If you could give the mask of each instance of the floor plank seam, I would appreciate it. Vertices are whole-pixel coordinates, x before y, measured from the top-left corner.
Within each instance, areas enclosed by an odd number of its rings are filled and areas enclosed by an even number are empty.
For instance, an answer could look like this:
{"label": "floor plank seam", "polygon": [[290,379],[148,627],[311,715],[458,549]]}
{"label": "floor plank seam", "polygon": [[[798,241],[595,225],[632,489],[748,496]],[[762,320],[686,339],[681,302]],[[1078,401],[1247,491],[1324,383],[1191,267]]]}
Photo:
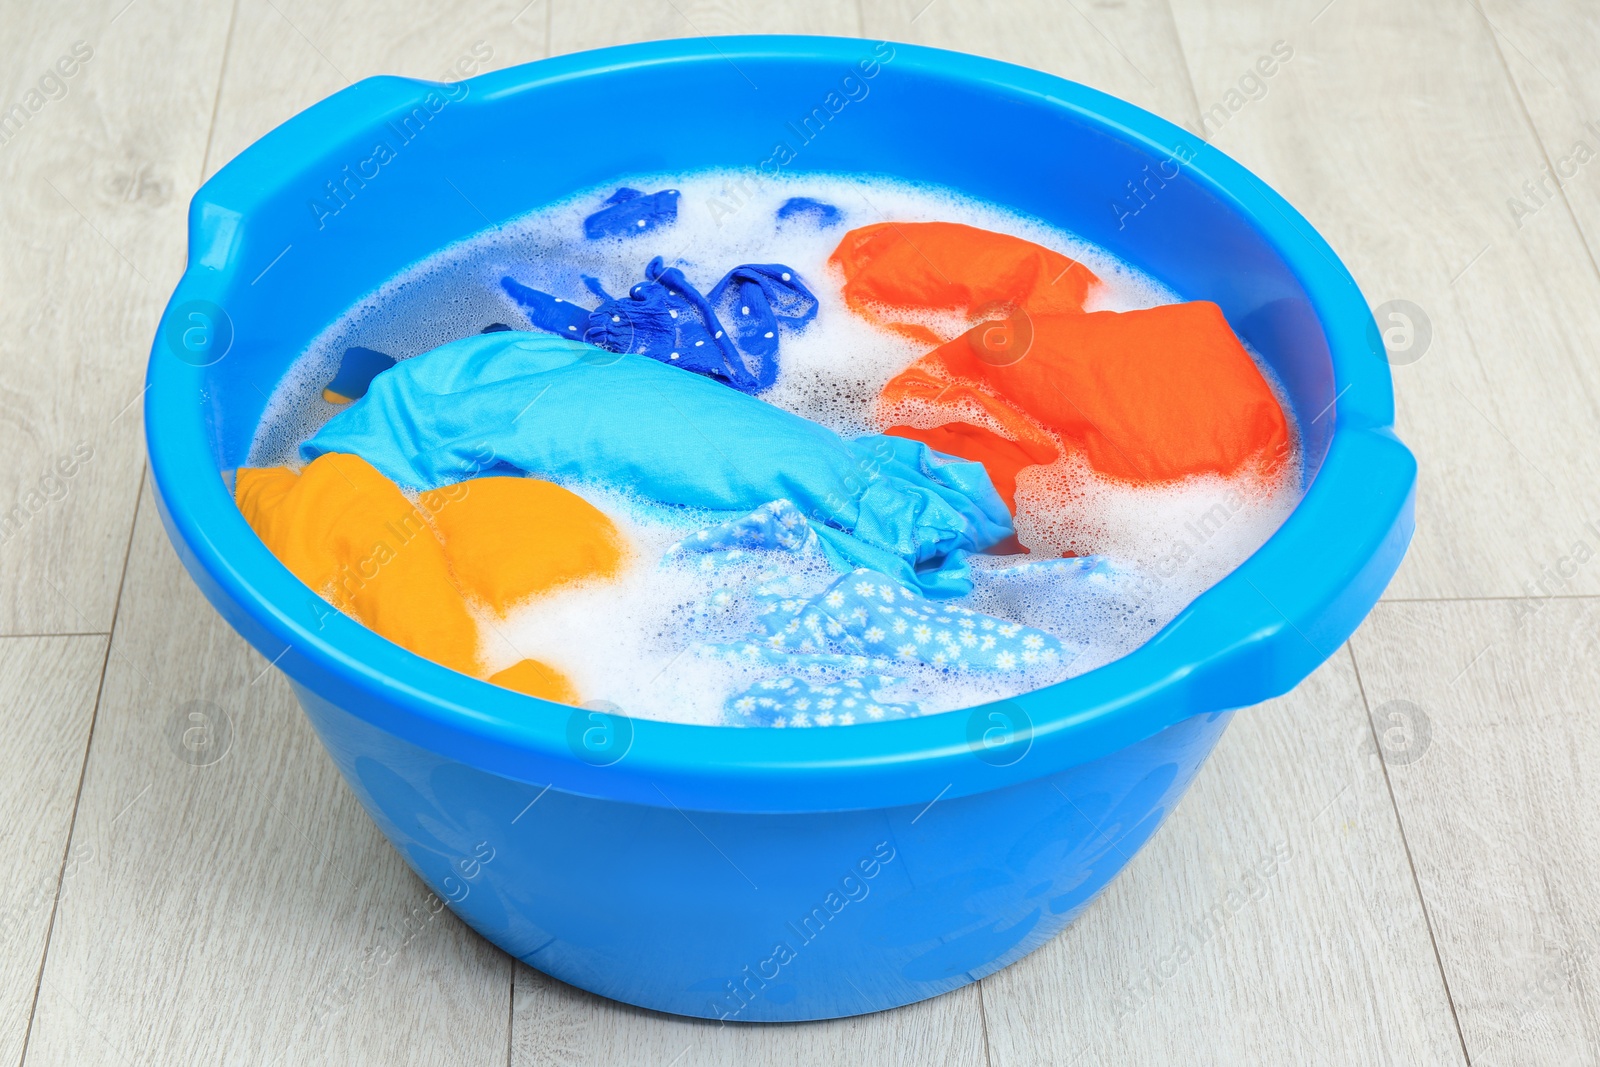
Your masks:
{"label": "floor plank seam", "polygon": [[1175,10],[1172,5],[1172,0],[1164,0],[1164,7],[1182,66],[1182,73],[1192,107],[1192,118],[1195,124],[1194,128],[1202,141],[1206,141],[1204,130],[1203,113],[1198,94],[1198,90],[1180,30]]}
{"label": "floor plank seam", "polygon": [[200,179],[202,186],[206,181],[210,173],[210,155],[213,145],[222,92],[231,51],[232,36],[237,23],[238,5],[239,0],[233,0],[230,12],[230,22],[225,37],[224,48],[220,63],[205,147],[203,152]]}
{"label": "floor plank seam", "polygon": [[62,894],[66,868],[76,830],[76,824],[93,743],[94,732],[104,693],[117,617],[126,583],[128,566],[139,514],[146,469],[142,463],[133,518],[130,523],[112,616],[112,635],[108,633],[85,742],[79,777],[65,836],[44,944],[40,957],[18,1062],[19,1067],[25,1067],[37,1012],[38,1000],[54,934],[60,899]]}
{"label": "floor plank seam", "polygon": [[984,1059],[986,1067],[993,1067],[993,1056],[990,1044],[986,1002],[984,991],[984,978],[976,981],[981,1030],[983,1039]]}
{"label": "floor plank seam", "polygon": [[1467,1047],[1454,995],[1445,970],[1434,929],[1433,916],[1421,887],[1404,822],[1394,790],[1383,748],[1372,718],[1372,709],[1352,643],[1347,640],[1344,645],[1351,661],[1362,703],[1384,781],[1416,896],[1422,910],[1439,977],[1452,1017],[1465,1067],[1471,1067],[1472,1060]]}
{"label": "floor plank seam", "polygon": [[517,962],[516,958],[511,958],[509,970],[509,998],[506,1055],[506,1067],[513,1067],[514,1057],[515,1015],[516,994]]}
{"label": "floor plank seam", "polygon": [[89,637],[95,636],[104,637],[109,637],[111,631],[49,632],[41,632],[6,634],[0,634],[0,640],[27,639]]}

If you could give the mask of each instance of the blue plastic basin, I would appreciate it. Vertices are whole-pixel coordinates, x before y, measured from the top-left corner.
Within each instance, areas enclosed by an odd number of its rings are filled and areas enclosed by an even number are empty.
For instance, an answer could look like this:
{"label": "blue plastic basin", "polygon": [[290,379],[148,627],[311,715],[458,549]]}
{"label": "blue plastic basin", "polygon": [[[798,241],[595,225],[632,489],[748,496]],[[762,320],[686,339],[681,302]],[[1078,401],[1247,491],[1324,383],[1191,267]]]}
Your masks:
{"label": "blue plastic basin", "polygon": [[[1356,284],[1309,223],[1250,173],[1191,134],[1120,100],[1035,71],[945,51],[842,39],[752,37],[661,42],[572,55],[501,71],[450,87],[390,77],[363,80],[274,129],[205,184],[190,207],[189,261],[152,348],[145,408],[148,446],[161,517],[184,564],[224,618],[285,673],[352,790],[422,879],[482,935],[543,972],[608,997],[680,1014],[742,1020],[804,1020],[865,1013],[941,994],[1008,965],[1055,935],[1105,886],[1174,806],[1235,710],[1289,691],[1344,642],[1396,570],[1413,529],[1414,458],[1392,433],[1392,388],[1380,338]],[[364,294],[438,248],[584,188],[639,173],[764,166],[769,170],[872,173],[948,186],[1077,231],[1193,298],[1214,300],[1279,373],[1304,434],[1309,491],[1271,540],[1134,654],[1085,675],[996,705],[913,720],[808,731],[700,727],[614,717],[535,700],[447,670],[393,645],[327,607],[270,555],[233,506],[225,476],[243,461],[268,395],[312,338]]]}

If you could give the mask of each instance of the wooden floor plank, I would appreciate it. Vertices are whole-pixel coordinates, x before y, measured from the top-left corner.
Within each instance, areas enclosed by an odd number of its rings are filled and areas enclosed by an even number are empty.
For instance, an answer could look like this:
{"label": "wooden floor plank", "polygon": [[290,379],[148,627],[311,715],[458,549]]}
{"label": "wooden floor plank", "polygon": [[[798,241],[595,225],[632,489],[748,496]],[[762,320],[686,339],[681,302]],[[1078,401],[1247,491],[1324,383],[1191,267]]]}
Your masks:
{"label": "wooden floor plank", "polygon": [[[1389,595],[1403,598],[1519,595],[1566,551],[1585,521],[1600,516],[1593,489],[1600,472],[1600,365],[1591,356],[1600,341],[1600,284],[1573,221],[1549,211],[1538,226],[1514,227],[1504,204],[1510,188],[1540,171],[1543,155],[1496,50],[1494,34],[1472,3],[1431,4],[1388,0],[1286,0],[1257,4],[1172,0],[1212,142],[1246,163],[1301,210],[1329,240],[1376,306],[1406,299],[1425,314],[1432,340],[1423,347],[1419,329],[1395,369],[1399,432],[1420,458],[1417,538]],[[1295,53],[1269,80],[1255,75],[1252,65],[1279,40]],[[1600,568],[1577,577],[1569,591],[1600,593]],[[1405,324],[1385,313],[1384,325],[1403,348]]]}
{"label": "wooden floor plank", "polygon": [[607,1067],[614,1064],[669,1065],[704,1067],[772,1067],[803,1063],[809,1067],[855,1067],[864,1063],[889,1067],[966,1067],[987,1062],[977,986],[968,986],[930,1001],[872,1015],[818,1023],[720,1026],[714,1022],[663,1015],[612,1002],[566,985],[519,964],[514,1005],[513,1067]]}
{"label": "wooden floor plank", "polygon": [[1194,102],[1183,66],[1183,56],[1165,0],[1130,0],[1113,4],[1081,2],[1009,5],[1002,10],[979,4],[931,0],[863,0],[865,31],[873,36],[975,53],[1041,70],[1117,95],[1187,127],[1194,117]]}
{"label": "wooden floor plank", "polygon": [[435,914],[428,895],[346,789],[283,681],[218,618],[177,563],[147,492],[139,512],[129,569],[71,846],[94,852],[59,903],[33,1025],[27,1064],[504,1064],[507,1055],[511,961],[443,910]]}
{"label": "wooden floor plank", "polygon": [[0,1063],[17,1063],[20,1058],[52,914],[59,896],[72,893],[86,870],[98,860],[93,850],[81,845],[69,852],[67,844],[106,648],[105,635],[0,638],[0,706],[6,709],[7,743],[0,780],[0,864],[6,872],[0,900]]}
{"label": "wooden floor plank", "polygon": [[1491,28],[1500,58],[1515,83],[1544,148],[1544,164],[1532,172],[1512,176],[1502,191],[1504,202],[1500,209],[1517,229],[1549,226],[1551,220],[1574,216],[1592,255],[1600,248],[1600,167],[1593,166],[1600,157],[1600,71],[1593,60],[1600,43],[1600,7],[1577,0],[1530,2],[1523,0],[1478,0],[1482,17]]}
{"label": "wooden floor plank", "polygon": [[7,4],[0,36],[0,187],[0,380],[0,450],[7,462],[0,484],[0,633],[108,632],[142,466],[141,389],[156,320],[184,263],[186,203],[198,183],[230,12],[227,5],[168,0],[144,0],[122,12],[98,0],[68,0],[47,5]]}
{"label": "wooden floor plank", "polygon": [[438,81],[453,80],[544,57],[547,49],[547,0],[462,0],[444,5],[420,0],[373,0],[333,5],[307,0],[239,0],[235,41],[247,53],[231,64],[222,85],[208,174],[214,173],[247,146],[300,111],[357,80],[383,73]]}
{"label": "wooden floor plank", "polygon": [[1300,1063],[1305,1064],[1462,1064],[1460,1048],[1393,811],[1377,761],[1351,659],[1343,650],[1290,696],[1239,713],[1175,814],[1099,901],[1059,938],[1022,962],[983,981],[994,1067],[1040,1064]]}
{"label": "wooden floor plank", "polygon": [[1472,1063],[1477,1067],[1592,1065],[1600,1037],[1600,903],[1593,889],[1600,880],[1600,786],[1600,723],[1594,715],[1600,676],[1600,600],[1383,604],[1354,643],[1376,726],[1404,748],[1402,759],[1389,761],[1389,774]]}
{"label": "wooden floor plank", "polygon": [[[1492,33],[1500,57],[1537,132],[1543,151],[1542,165],[1529,172],[1511,174],[1504,183],[1502,213],[1517,233],[1547,228],[1563,229],[1574,222],[1584,238],[1591,273],[1600,278],[1600,161],[1600,69],[1594,58],[1600,48],[1600,7],[1578,0],[1531,2],[1524,0],[1477,0],[1481,18]],[[1600,518],[1600,497],[1591,484],[1579,505],[1580,521],[1553,531],[1565,549],[1542,560],[1537,573],[1528,575],[1521,591],[1538,597],[1595,591],[1593,574],[1577,581],[1570,547],[1590,534],[1586,524]],[[1588,362],[1600,338],[1589,335]]]}
{"label": "wooden floor plank", "polygon": [[759,4],[725,0],[539,0],[551,4],[551,50],[553,55],[645,40],[753,33],[785,33],[854,36],[860,31],[861,15],[856,0],[780,0]]}

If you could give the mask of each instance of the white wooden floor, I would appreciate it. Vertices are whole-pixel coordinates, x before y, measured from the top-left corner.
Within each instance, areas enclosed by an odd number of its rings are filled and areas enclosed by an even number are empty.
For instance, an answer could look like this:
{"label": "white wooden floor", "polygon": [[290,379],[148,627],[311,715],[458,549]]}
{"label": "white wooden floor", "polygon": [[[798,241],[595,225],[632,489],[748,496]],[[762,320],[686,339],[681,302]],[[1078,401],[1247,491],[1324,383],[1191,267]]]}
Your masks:
{"label": "white wooden floor", "polygon": [[[0,543],[0,707],[9,726],[0,755],[0,1064],[909,1064],[1455,1064],[1481,1066],[1600,1064],[1600,314],[1600,5],[1587,0],[233,0],[0,0],[0,110],[24,99],[75,45],[93,53],[0,150],[0,512],[24,503],[31,517]],[[383,72],[434,78],[636,39],[756,31],[867,35],[980,52],[1057,73],[1121,95],[1190,128],[1243,82],[1251,98],[1209,133],[1298,206],[1341,253],[1372,303],[1410,300],[1432,324],[1421,358],[1396,368],[1400,431],[1421,459],[1418,538],[1387,596],[1351,642],[1289,698],[1242,713],[1166,828],[1071,930],[1032,957],[967,989],[906,1009],[836,1023],[719,1029],[599,1001],[516,964],[445,913],[397,949],[401,919],[426,895],[340,782],[281,679],[216,617],[177,564],[144,486],[139,394],[154,323],[183,266],[186,202],[203,179],[275,124],[354,79]],[[211,767],[180,760],[171,724],[196,699],[223,710],[232,750]],[[358,989],[350,1008],[319,1027],[313,1011],[341,981]],[[1269,80],[1249,81],[1254,61],[1281,40],[1293,55]],[[1265,882],[1246,872],[1275,848],[1291,857]],[[1204,940],[1192,931],[1221,902],[1231,918]],[[76,449],[72,477],[40,481]]]}

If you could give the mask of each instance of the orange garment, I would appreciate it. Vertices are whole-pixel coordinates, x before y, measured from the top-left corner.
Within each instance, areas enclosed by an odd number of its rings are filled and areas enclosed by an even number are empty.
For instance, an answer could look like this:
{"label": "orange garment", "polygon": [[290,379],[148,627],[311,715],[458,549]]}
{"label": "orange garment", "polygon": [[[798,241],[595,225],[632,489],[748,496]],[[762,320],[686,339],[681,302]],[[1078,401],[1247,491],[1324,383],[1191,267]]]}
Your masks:
{"label": "orange garment", "polygon": [[[1094,470],[1113,477],[1141,481],[1165,481],[1203,473],[1231,475],[1256,462],[1264,474],[1277,471],[1289,451],[1285,416],[1266,381],[1213,302],[1191,302],[1135,311],[1032,315],[1032,344],[1019,360],[1000,366],[985,345],[983,324],[933,351],[888,382],[881,395],[888,402],[914,398],[942,405],[974,403],[998,421],[1022,451],[1043,455],[1052,435],[1083,453]],[[951,429],[951,453],[984,461],[982,436]],[[972,454],[960,450],[962,433],[979,442]]]}
{"label": "orange garment", "polygon": [[1081,312],[1090,287],[1099,283],[1095,275],[1075,260],[1023,239],[960,224],[943,222],[891,223],[869,225],[848,232],[829,259],[844,275],[843,295],[850,308],[867,319],[919,341],[937,345],[949,340],[924,321],[928,312],[956,315],[969,321],[975,317],[997,317],[989,312],[1022,308],[1030,315]]}
{"label": "orange garment", "polygon": [[[423,493],[414,504],[395,485],[359,456],[331,453],[319,457],[299,473],[283,468],[238,470],[235,497],[241,512],[269,549],[295,575],[339,609],[400,646],[453,669],[481,677],[488,671],[481,655],[478,622],[469,609],[466,594],[500,612],[565,580],[614,574],[622,544],[612,523],[580,498],[550,484],[522,478],[483,478]],[[578,693],[561,671],[527,658],[489,677],[493,683],[558,702],[578,703]],[[484,553],[496,548],[505,553],[499,574]],[[585,561],[610,562],[585,572]],[[548,558],[530,564],[529,555]]]}

